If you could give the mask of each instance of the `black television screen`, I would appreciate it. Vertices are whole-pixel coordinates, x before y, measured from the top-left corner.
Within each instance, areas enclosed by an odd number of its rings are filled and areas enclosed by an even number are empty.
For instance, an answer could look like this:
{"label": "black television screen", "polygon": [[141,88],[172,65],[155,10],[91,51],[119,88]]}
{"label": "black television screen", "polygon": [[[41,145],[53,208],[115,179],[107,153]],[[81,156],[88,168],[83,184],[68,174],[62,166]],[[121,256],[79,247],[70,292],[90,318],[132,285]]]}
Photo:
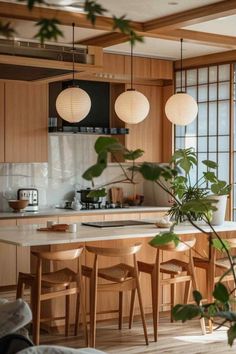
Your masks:
{"label": "black television screen", "polygon": [[[91,108],[89,114],[82,121],[73,124],[63,120],[63,126],[72,126],[70,125],[81,127],[109,127],[109,111],[110,107],[109,106],[110,84],[105,82],[98,82],[90,81],[76,80],[75,82],[79,87],[87,92],[90,97],[91,101]],[[63,82],[63,89],[64,89],[72,85],[72,81]]]}

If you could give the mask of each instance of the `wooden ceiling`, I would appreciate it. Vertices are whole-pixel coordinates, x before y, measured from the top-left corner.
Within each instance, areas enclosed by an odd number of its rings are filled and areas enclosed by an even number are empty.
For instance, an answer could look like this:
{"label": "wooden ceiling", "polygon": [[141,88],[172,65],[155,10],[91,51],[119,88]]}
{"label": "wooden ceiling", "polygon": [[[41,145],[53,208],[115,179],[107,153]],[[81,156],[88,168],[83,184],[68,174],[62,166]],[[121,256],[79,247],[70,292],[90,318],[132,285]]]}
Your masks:
{"label": "wooden ceiling", "polygon": [[[179,41],[182,37],[185,42],[201,44],[230,50],[236,49],[236,37],[234,36],[211,33],[185,29],[188,26],[198,24],[208,21],[210,21],[229,16],[236,15],[236,0],[224,0],[211,4],[161,17],[143,22],[131,21],[131,25],[137,32],[145,37],[165,39],[175,41]],[[89,29],[106,31],[104,34],[85,39],[80,41],[81,44],[99,46],[104,48],[119,44],[127,41],[127,37],[120,33],[112,31],[112,21],[111,17],[106,17],[102,16],[97,18],[95,27],[87,20],[86,15],[82,13],[70,12],[60,9],[47,8],[39,7],[29,11],[25,5],[0,1],[0,18],[34,21],[38,21],[41,17],[48,18],[52,18],[56,17],[62,25],[70,26],[73,21],[77,27]]]}

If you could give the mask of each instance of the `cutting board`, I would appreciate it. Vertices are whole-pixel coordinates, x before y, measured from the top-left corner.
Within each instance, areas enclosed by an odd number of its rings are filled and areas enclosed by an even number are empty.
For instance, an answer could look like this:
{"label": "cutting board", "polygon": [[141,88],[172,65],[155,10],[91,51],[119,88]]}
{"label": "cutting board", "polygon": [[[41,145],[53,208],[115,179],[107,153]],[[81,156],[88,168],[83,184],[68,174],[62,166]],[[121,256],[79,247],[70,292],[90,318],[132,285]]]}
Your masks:
{"label": "cutting board", "polygon": [[123,202],[123,189],[119,187],[112,187],[111,189],[110,187],[109,194],[110,198],[110,202],[115,204],[119,203],[122,204]]}
{"label": "cutting board", "polygon": [[50,227],[46,227],[38,228],[37,231],[41,231],[54,232],[64,232],[68,231],[69,225],[67,224],[55,224]]}

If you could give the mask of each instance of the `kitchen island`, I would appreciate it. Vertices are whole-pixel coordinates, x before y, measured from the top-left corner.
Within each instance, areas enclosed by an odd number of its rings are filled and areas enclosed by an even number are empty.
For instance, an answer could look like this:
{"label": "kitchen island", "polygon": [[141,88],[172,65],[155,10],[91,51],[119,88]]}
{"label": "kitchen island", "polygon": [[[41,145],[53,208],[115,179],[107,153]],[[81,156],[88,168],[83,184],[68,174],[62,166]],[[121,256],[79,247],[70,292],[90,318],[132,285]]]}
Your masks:
{"label": "kitchen island", "polygon": [[[49,232],[37,231],[37,225],[22,225],[11,227],[5,227],[0,229],[0,242],[4,245],[17,248],[17,258],[19,259],[25,249],[31,249],[38,250],[42,249],[55,251],[65,249],[84,246],[88,243],[91,245],[103,247],[120,247],[142,242],[142,248],[137,256],[139,260],[150,263],[154,261],[156,250],[147,243],[157,234],[167,229],[159,229],[153,224],[149,224],[134,226],[99,228],[84,226],[78,223],[76,233],[62,232]],[[208,254],[208,246],[207,237],[203,235],[195,228],[189,225],[182,225],[175,228],[175,232],[180,235],[196,234],[197,240],[196,248],[203,256]],[[104,294],[99,300],[98,305],[98,311],[103,313],[98,319],[114,318],[117,314],[105,314],[103,312],[114,310],[117,306],[117,299],[109,294]],[[147,289],[143,300],[146,313],[151,313],[151,303],[150,280],[144,273],[141,277],[141,285],[142,289]],[[229,236],[234,236],[236,229],[236,222],[226,222],[221,226],[214,227],[217,232],[225,233]],[[47,311],[51,312],[53,316],[62,316],[64,309],[64,303],[60,298],[54,302],[53,308],[47,306]],[[104,267],[121,262],[127,262],[126,258],[112,260],[103,256],[99,263],[99,267]],[[94,256],[85,251],[82,256],[82,263],[88,266],[92,266]],[[204,273],[198,273],[198,280],[201,291],[205,291],[206,286]],[[129,296],[128,292],[125,296],[124,316],[128,315],[129,311]],[[2,268],[5,275],[10,271],[16,272],[16,268],[12,269],[11,263],[9,262]],[[63,266],[60,261],[54,270],[67,266],[75,270],[75,264],[63,262]],[[168,299],[168,289],[163,288],[162,295],[165,300]],[[31,266],[28,270],[34,271],[34,263],[31,259]],[[211,231],[209,227],[202,226],[207,233]],[[178,293],[180,297],[178,301],[181,301],[182,289]],[[19,268],[17,271],[27,271]],[[178,257],[185,257],[182,253]],[[13,288],[12,290],[13,297],[15,294]],[[55,324],[60,326],[60,322]],[[17,273],[15,277],[17,280]]]}

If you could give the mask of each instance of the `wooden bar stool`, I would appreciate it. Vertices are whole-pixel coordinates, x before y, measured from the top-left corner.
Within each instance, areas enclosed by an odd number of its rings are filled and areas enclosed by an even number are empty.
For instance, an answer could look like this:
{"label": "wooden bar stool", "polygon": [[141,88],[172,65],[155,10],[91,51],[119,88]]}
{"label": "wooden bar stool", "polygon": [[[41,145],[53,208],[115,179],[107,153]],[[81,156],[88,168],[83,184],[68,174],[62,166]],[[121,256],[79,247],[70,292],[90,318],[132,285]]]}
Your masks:
{"label": "wooden bar stool", "polygon": [[[136,254],[141,248],[141,244],[137,244],[132,246],[123,248],[105,248],[89,246],[86,246],[86,250],[94,254],[93,268],[89,271],[88,267],[83,268],[83,273],[90,277],[90,343],[91,347],[95,347],[96,329],[97,294],[99,292],[119,292],[119,330],[122,326],[122,308],[123,292],[137,290],[142,322],[146,344],[148,345],[148,340],[147,331],[141,294],[138,269],[137,265]],[[106,268],[98,268],[98,257],[117,257],[130,256],[133,255],[133,266],[122,263]],[[108,281],[107,282],[99,283],[98,278]]]}
{"label": "wooden bar stool", "polygon": [[[81,302],[81,308],[85,341],[86,347],[88,344],[88,339],[85,308],[83,280],[82,279],[81,266],[79,257],[83,251],[82,246],[81,248],[63,251],[49,252],[32,252],[33,255],[37,257],[37,263],[36,274],[19,273],[16,298],[23,298],[24,288],[26,286],[31,287],[31,304],[33,319],[33,342],[37,345],[39,344],[40,330],[40,321],[44,320],[49,321],[53,318],[47,319],[41,318],[41,302],[47,300],[63,296],[65,296],[66,300],[65,329],[65,334],[68,335],[69,329],[70,296],[77,293],[76,323],[75,324],[75,335],[77,335],[78,329],[78,321],[79,305]],[[42,260],[46,260],[54,262],[57,261],[63,261],[74,260],[77,259],[77,273],[68,268],[61,269],[54,272],[42,273]]]}
{"label": "wooden bar stool", "polygon": [[[170,285],[171,310],[175,304],[176,298],[176,285],[180,283],[185,283],[184,303],[188,303],[190,295],[191,283],[194,290],[197,289],[197,284],[192,255],[192,247],[195,245],[196,239],[192,237],[190,240],[182,241],[176,246],[174,242],[159,246],[157,246],[156,259],[154,264],[150,264],[142,262],[138,262],[139,271],[150,275],[151,279],[152,307],[154,334],[154,340],[157,341],[158,333],[158,328],[160,308],[161,307],[160,302],[161,285]],[[161,251],[176,252],[188,252],[188,263],[178,259],[171,259],[161,263]],[[201,319],[202,332],[205,333],[205,324],[204,319]],[[161,274],[167,274],[171,277],[162,279]],[[132,305],[132,314],[133,312],[134,300],[133,298]],[[131,323],[132,321],[133,315],[131,315]],[[173,320],[172,315],[171,316],[171,320]]]}

